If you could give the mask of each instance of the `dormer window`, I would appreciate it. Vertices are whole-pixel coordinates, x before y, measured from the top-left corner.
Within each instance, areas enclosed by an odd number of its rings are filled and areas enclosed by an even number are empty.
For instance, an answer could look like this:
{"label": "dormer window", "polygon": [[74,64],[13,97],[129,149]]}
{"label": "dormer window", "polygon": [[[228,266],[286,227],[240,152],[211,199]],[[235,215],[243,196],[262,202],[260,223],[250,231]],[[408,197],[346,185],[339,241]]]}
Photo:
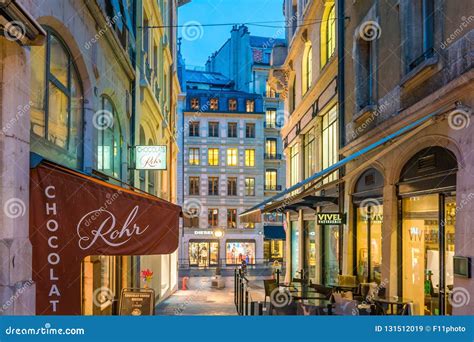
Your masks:
{"label": "dormer window", "polygon": [[246,112],[254,112],[255,106],[255,101],[250,99],[246,101]]}
{"label": "dormer window", "polygon": [[199,98],[195,97],[193,98],[191,98],[190,105],[191,105],[191,109],[195,110],[199,110]]}
{"label": "dormer window", "polygon": [[214,111],[217,111],[218,109],[218,99],[216,98],[211,98],[210,101],[210,109]]}
{"label": "dormer window", "polygon": [[229,111],[236,111],[237,109],[237,100],[235,99],[229,99],[228,105],[229,109]]}

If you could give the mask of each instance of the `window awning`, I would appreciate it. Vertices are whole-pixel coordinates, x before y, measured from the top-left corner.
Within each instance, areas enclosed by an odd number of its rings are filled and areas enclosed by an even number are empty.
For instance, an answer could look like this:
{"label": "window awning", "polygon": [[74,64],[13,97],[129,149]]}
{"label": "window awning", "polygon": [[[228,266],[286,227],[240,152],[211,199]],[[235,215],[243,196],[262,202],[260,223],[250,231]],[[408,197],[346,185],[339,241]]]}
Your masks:
{"label": "window awning", "polygon": [[97,255],[149,255],[173,253],[178,247],[179,235],[179,219],[181,207],[151,195],[116,186],[74,170],[43,160],[38,164],[32,159],[32,167],[30,171],[30,237],[33,253],[33,279],[36,284],[36,315],[57,314],[64,315],[81,314],[81,263],[86,256]]}
{"label": "window awning", "polygon": [[[342,159],[336,163],[327,168],[315,173],[311,176],[253,207],[245,211],[239,215],[242,222],[250,222],[257,217],[261,217],[262,213],[274,211],[282,206],[280,204],[287,202],[292,204],[294,200],[299,200],[302,193],[306,186],[317,184],[321,184],[324,179],[350,162],[357,159],[381,146],[391,143],[396,139],[410,133],[416,134],[420,130],[432,124],[436,116],[447,112],[448,108],[442,108],[423,117],[407,125],[379,140]],[[386,154],[390,149],[387,147],[377,155]],[[357,170],[365,166],[370,162],[364,162]],[[288,196],[278,202],[279,199],[287,195]],[[309,190],[314,193],[314,189]]]}
{"label": "window awning", "polygon": [[270,240],[285,240],[286,238],[286,234],[284,229],[282,225],[272,225],[274,226],[267,225],[269,226],[264,226],[264,238]]}

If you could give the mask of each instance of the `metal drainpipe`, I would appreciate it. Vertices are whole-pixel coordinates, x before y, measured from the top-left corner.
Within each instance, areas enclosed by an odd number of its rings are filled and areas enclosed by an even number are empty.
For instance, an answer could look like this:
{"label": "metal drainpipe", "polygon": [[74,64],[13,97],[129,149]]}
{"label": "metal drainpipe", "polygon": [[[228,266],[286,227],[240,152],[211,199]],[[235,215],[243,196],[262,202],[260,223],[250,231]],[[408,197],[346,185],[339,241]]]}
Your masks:
{"label": "metal drainpipe", "polygon": [[[345,89],[344,79],[345,80],[344,58],[345,48],[344,50],[345,20],[344,0],[337,0],[337,20],[338,26],[337,35],[338,57],[338,66],[337,83],[338,101],[339,111],[338,109],[339,137],[339,148],[343,148],[345,145]],[[343,247],[344,229],[344,225],[339,226],[339,242],[340,246],[339,250],[340,252],[339,259],[340,261],[339,274],[344,274],[343,270],[344,264],[343,255],[344,257]],[[338,204],[340,213],[344,213],[344,183],[340,182],[338,186],[339,194],[339,199]],[[339,177],[342,178],[344,174],[345,166],[339,170]],[[339,160],[342,160],[342,155],[339,155]]]}
{"label": "metal drainpipe", "polygon": [[[136,99],[137,93],[136,88],[138,84],[139,87],[140,69],[138,55],[139,48],[138,45],[138,34],[137,24],[140,19],[141,23],[141,17],[138,13],[137,7],[138,5],[138,1],[135,5],[133,16],[135,16],[135,48],[134,57],[135,77],[134,84],[131,90],[132,109],[130,123],[130,141],[132,145],[131,148],[135,145],[136,133],[135,135],[136,123],[136,117],[137,103]],[[132,263],[131,267],[132,273],[132,287],[140,287],[140,256],[132,256],[131,259]],[[132,173],[131,185],[132,183],[134,187],[137,187],[135,181],[135,171],[133,168]],[[141,48],[141,41],[140,43],[140,50]],[[140,34],[141,37],[141,31]]]}

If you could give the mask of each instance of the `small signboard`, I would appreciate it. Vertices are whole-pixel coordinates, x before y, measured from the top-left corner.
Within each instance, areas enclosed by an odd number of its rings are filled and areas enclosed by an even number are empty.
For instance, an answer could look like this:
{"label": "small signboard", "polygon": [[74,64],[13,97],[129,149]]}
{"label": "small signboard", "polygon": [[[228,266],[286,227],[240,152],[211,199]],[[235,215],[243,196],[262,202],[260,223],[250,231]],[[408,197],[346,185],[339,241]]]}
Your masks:
{"label": "small signboard", "polygon": [[342,213],[336,213],[332,212],[334,213],[317,213],[317,224],[322,225],[340,225],[345,224],[345,215]]}
{"label": "small signboard", "polygon": [[157,145],[155,146],[135,146],[135,169],[140,170],[167,170],[167,145]]}
{"label": "small signboard", "polygon": [[143,316],[150,315],[154,315],[155,299],[155,293],[153,289],[141,288],[125,288],[122,290],[120,302],[119,315]]}

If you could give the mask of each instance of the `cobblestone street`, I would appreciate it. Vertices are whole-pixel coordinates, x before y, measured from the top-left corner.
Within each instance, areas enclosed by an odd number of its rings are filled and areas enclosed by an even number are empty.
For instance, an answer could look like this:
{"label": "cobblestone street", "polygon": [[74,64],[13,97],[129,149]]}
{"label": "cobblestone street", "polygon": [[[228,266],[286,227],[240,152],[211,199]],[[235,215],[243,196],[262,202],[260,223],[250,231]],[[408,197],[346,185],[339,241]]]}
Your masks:
{"label": "cobblestone street", "polygon": [[[189,290],[179,290],[170,297],[156,306],[155,315],[209,315],[213,316],[220,315],[225,315],[232,316],[237,314],[233,299],[234,280],[233,277],[224,277],[225,281],[225,288],[221,289],[216,289],[211,287],[211,283],[212,277],[193,277],[189,279]],[[263,282],[256,280],[251,280],[250,287],[253,289],[252,294],[254,300],[263,300]]]}

